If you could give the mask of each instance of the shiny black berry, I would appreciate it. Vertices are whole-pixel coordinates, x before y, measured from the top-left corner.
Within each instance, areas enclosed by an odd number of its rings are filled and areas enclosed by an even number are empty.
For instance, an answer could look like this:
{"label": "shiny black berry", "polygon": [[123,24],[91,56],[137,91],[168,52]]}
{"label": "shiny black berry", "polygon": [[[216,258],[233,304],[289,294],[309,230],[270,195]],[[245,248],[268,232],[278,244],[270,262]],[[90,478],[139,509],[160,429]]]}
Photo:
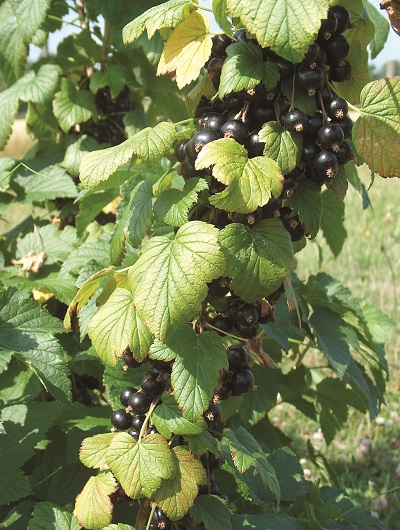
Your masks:
{"label": "shiny black berry", "polygon": [[284,120],[284,125],[286,129],[290,132],[295,132],[300,133],[304,132],[308,125],[309,119],[301,110],[297,109],[293,109],[286,114]]}
{"label": "shiny black berry", "polygon": [[149,410],[152,400],[149,396],[142,392],[137,392],[129,398],[128,405],[133,411],[136,414],[144,414]]}
{"label": "shiny black berry", "polygon": [[350,138],[352,133],[353,123],[353,122],[349,116],[345,116],[343,119],[339,120],[334,120],[334,122],[338,124],[342,129],[344,134],[344,138]]}
{"label": "shiny black berry", "polygon": [[311,140],[316,140],[319,129],[322,127],[323,123],[323,117],[322,113],[318,112],[312,117],[309,120],[308,126],[304,134],[304,137]]}
{"label": "shiny black berry", "polygon": [[227,121],[226,117],[220,114],[211,114],[204,122],[204,128],[206,129],[210,129],[218,131],[220,131],[221,128],[223,124]]}
{"label": "shiny black berry", "polygon": [[341,146],[339,151],[336,153],[335,152],[338,162],[339,165],[344,165],[353,159],[353,150],[351,145],[346,142],[343,142]]}
{"label": "shiny black berry", "polygon": [[314,42],[314,43],[310,45],[307,52],[302,61],[302,66],[308,66],[316,62],[317,58],[319,54],[320,48],[317,42]]}
{"label": "shiny black berry", "polygon": [[242,346],[239,345],[235,346],[230,346],[227,350],[227,355],[230,368],[235,369],[245,368],[249,368],[252,364],[252,358],[248,351]]}
{"label": "shiny black berry", "polygon": [[139,432],[136,431],[132,428],[130,428],[128,432],[129,435],[137,442],[139,439]]}
{"label": "shiny black berry", "polygon": [[222,401],[230,398],[232,394],[232,390],[229,384],[225,384],[218,388],[215,394],[215,396],[217,399]]}
{"label": "shiny black berry", "polygon": [[337,33],[324,44],[324,49],[327,53],[329,62],[335,62],[345,58],[349,54],[350,46],[348,41],[341,33]]}
{"label": "shiny black berry", "polygon": [[252,112],[252,116],[255,121],[260,127],[267,122],[276,120],[276,114],[274,105],[272,103],[264,102],[256,102]]}
{"label": "shiny black berry", "polygon": [[174,155],[176,159],[180,162],[182,162],[185,160],[186,156],[185,146],[189,139],[181,139],[183,140],[179,140],[175,146],[174,151]]}
{"label": "shiny black berry", "polygon": [[281,81],[282,80],[287,79],[291,77],[293,73],[293,69],[294,67],[293,63],[292,63],[281,57],[278,57],[274,62],[278,67]]}
{"label": "shiny black berry", "polygon": [[343,119],[348,113],[348,106],[347,101],[340,97],[335,97],[328,102],[325,106],[325,110],[330,118],[338,120]]}
{"label": "shiny black berry", "polygon": [[331,123],[324,125],[319,129],[317,137],[317,142],[323,149],[332,150],[335,152],[338,152],[343,142],[344,138],[343,131],[339,125],[331,122]]}
{"label": "shiny black berry", "polygon": [[227,138],[232,138],[240,144],[244,144],[249,136],[249,132],[247,127],[242,121],[233,119],[234,120],[228,120],[221,128],[221,133]]}
{"label": "shiny black berry", "polygon": [[163,390],[163,386],[161,382],[157,381],[158,373],[145,373],[142,377],[141,383],[141,387],[144,393],[148,395],[151,398],[155,397],[161,394]]}
{"label": "shiny black berry", "polygon": [[131,422],[131,428],[137,432],[141,432],[140,431],[146,419],[146,416],[144,415],[134,415]]}
{"label": "shiny black berry", "polygon": [[114,428],[118,430],[126,430],[130,427],[131,423],[132,416],[123,409],[119,409],[115,411],[114,410],[111,416],[111,422]]}
{"label": "shiny black berry", "polygon": [[249,391],[253,387],[254,383],[254,377],[251,371],[247,369],[241,369],[233,374],[230,384],[232,391],[232,395],[235,396],[240,395]]}
{"label": "shiny black berry", "polygon": [[321,178],[329,179],[334,177],[337,171],[338,167],[338,161],[336,155],[330,151],[322,150],[316,157],[314,161],[314,170],[316,175]]}
{"label": "shiny black berry", "polygon": [[209,63],[207,68],[208,72],[208,78],[213,81],[215,80],[219,81],[221,74],[222,68],[225,61],[225,57],[214,57]]}
{"label": "shiny black berry", "polygon": [[331,81],[338,82],[343,82],[350,79],[352,70],[350,64],[347,60],[343,59],[338,63],[332,66],[330,72],[330,77]]}
{"label": "shiny black berry", "polygon": [[245,29],[241,29],[233,33],[233,38],[238,42],[248,42],[249,40],[247,37]]}
{"label": "shiny black berry", "polygon": [[242,305],[239,309],[237,313],[236,322],[240,324],[243,324],[248,326],[258,321],[259,314],[257,309],[254,305],[246,303]]}
{"label": "shiny black berry", "polygon": [[232,40],[228,35],[224,34],[217,34],[212,37],[212,42],[213,42],[211,51],[212,55],[217,56],[223,56],[226,52],[226,48],[233,42]]}
{"label": "shiny black berry", "polygon": [[299,68],[297,72],[297,80],[299,85],[305,90],[306,90],[309,96],[314,96],[318,91],[322,89],[325,83],[325,75],[322,69],[318,65],[314,68],[306,67]]}
{"label": "shiny black berry", "polygon": [[137,391],[135,388],[131,387],[125,387],[121,392],[120,397],[120,401],[123,406],[127,407],[128,405],[129,398]]}
{"label": "shiny black berry", "polygon": [[339,5],[337,6],[331,6],[330,11],[334,13],[336,17],[337,21],[337,30],[336,28],[337,33],[343,33],[348,27],[350,23],[351,17],[350,13],[347,8]]}
{"label": "shiny black berry", "polygon": [[265,142],[260,141],[258,133],[258,131],[253,131],[248,138],[245,144],[245,146],[248,152],[249,158],[252,158],[258,156],[262,156],[265,146]]}
{"label": "shiny black berry", "polygon": [[220,277],[213,280],[209,283],[208,284],[208,290],[210,294],[219,297],[224,296],[229,292],[230,288],[230,278],[226,277]]}
{"label": "shiny black berry", "polygon": [[254,338],[257,334],[259,330],[259,326],[257,322],[250,325],[246,325],[239,323],[235,326],[237,330],[240,337],[247,339]]}
{"label": "shiny black berry", "polygon": [[327,19],[322,20],[320,29],[318,34],[318,38],[322,41],[326,41],[330,39],[334,34],[336,32],[338,23],[335,15],[330,9],[327,14]]}
{"label": "shiny black berry", "polygon": [[151,522],[151,523],[156,529],[165,530],[169,530],[172,528],[171,523],[171,521],[161,509],[157,507],[154,512]]}
{"label": "shiny black berry", "polygon": [[187,143],[185,148],[187,157],[190,163],[194,164],[197,158],[198,154],[206,144],[221,138],[224,137],[222,133],[216,130],[210,129],[203,129],[196,133],[192,139]]}
{"label": "shiny black berry", "polygon": [[307,166],[312,166],[314,162],[314,160],[317,154],[321,151],[321,147],[315,142],[311,140],[306,140],[303,144],[303,146],[302,159]]}
{"label": "shiny black berry", "polygon": [[211,321],[211,325],[216,328],[217,328],[221,331],[220,335],[224,335],[227,333],[232,333],[233,329],[233,324],[231,320],[229,318],[219,315],[212,319]]}

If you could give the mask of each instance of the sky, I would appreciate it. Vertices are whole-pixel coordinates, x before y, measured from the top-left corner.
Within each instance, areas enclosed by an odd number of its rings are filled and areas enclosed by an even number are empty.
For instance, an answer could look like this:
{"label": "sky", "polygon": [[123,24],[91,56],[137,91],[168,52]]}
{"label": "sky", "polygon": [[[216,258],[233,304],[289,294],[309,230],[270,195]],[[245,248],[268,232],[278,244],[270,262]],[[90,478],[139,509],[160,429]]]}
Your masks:
{"label": "sky", "polygon": [[[392,29],[390,28],[389,37],[383,50],[371,63],[377,66],[378,68],[390,60],[399,60],[400,56],[400,37],[396,35]],[[60,32],[58,31],[51,35],[49,41],[49,49],[50,53],[55,53],[58,44],[63,38],[74,30],[74,27],[65,25]],[[30,59],[34,61],[40,56],[41,50],[33,46],[32,45],[30,52]],[[200,0],[200,5],[207,7],[211,7],[212,4],[212,0]],[[211,31],[220,31],[219,27],[218,27],[215,22],[211,21]],[[373,5],[379,10],[379,4],[380,0],[370,0]],[[386,16],[386,12],[382,11],[381,13]],[[212,15],[211,13],[207,13],[207,15]]]}

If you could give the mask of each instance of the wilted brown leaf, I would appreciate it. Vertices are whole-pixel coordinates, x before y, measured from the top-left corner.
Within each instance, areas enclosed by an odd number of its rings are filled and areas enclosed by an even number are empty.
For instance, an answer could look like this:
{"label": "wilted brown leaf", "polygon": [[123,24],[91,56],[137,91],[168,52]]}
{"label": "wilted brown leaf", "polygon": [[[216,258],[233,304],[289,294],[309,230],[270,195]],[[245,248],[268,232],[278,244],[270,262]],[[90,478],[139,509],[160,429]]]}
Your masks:
{"label": "wilted brown leaf", "polygon": [[400,36],[400,0],[382,0],[380,3],[380,8],[386,10],[388,14],[390,22],[392,26],[394,31]]}

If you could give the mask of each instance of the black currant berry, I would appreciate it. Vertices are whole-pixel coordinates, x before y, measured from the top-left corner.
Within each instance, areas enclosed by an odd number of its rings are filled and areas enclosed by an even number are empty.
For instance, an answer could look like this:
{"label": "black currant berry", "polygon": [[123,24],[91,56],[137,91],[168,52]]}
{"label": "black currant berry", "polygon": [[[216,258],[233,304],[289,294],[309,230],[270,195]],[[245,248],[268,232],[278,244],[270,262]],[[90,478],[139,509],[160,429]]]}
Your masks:
{"label": "black currant berry", "polygon": [[214,57],[209,63],[207,68],[208,72],[208,78],[213,81],[219,81],[221,74],[222,68],[225,61],[225,57]]}
{"label": "black currant berry", "polygon": [[154,373],[146,373],[142,375],[141,383],[141,387],[144,393],[151,398],[155,397],[161,394],[163,390],[163,386],[161,382],[157,381],[158,374]]}
{"label": "black currant berry", "polygon": [[218,139],[223,138],[223,134],[217,130],[207,129],[203,129],[196,133],[192,139],[187,143],[185,148],[187,157],[190,163],[194,164],[199,152],[200,152],[205,145],[209,143]]}
{"label": "black currant berry", "polygon": [[343,142],[341,146],[339,151],[336,153],[335,152],[338,162],[339,165],[344,165],[353,159],[353,150],[351,145],[346,142]]}
{"label": "black currant berry", "polygon": [[233,42],[232,40],[228,35],[224,34],[217,34],[212,37],[212,43],[213,41],[211,52],[213,56],[221,56],[225,55],[226,51],[226,48]]}
{"label": "black currant berry", "polygon": [[261,83],[250,89],[244,89],[237,93],[237,95],[245,101],[251,101],[251,102],[259,100],[264,100],[266,97],[266,91],[265,86]]}
{"label": "black currant berry", "polygon": [[125,387],[121,392],[120,397],[120,401],[123,406],[127,407],[128,405],[129,398],[138,390],[132,387]]}
{"label": "black currant berry", "polygon": [[319,129],[317,137],[317,142],[323,149],[332,150],[335,152],[338,152],[342,144],[344,139],[344,135],[341,128],[337,123],[331,123],[324,125]]}
{"label": "black currant berry", "polygon": [[260,206],[259,208],[253,212],[247,214],[243,214],[235,212],[231,214],[231,219],[232,217],[233,222],[238,223],[244,224],[247,226],[252,227],[262,219],[262,209]]}
{"label": "black currant berry", "polygon": [[273,61],[278,67],[280,75],[280,79],[282,80],[287,79],[291,77],[293,73],[293,67],[294,67],[293,63],[292,63],[281,57],[277,57],[277,59]]}
{"label": "black currant berry", "polygon": [[226,277],[220,277],[213,280],[209,283],[208,284],[208,289],[209,293],[215,296],[219,297],[224,296],[229,292],[230,288],[230,278]]}
{"label": "black currant berry", "polygon": [[241,337],[246,339],[253,338],[258,334],[259,328],[258,322],[257,322],[250,325],[246,325],[239,323],[235,326],[238,332]]}
{"label": "black currant berry", "polygon": [[340,97],[336,97],[331,100],[325,105],[325,109],[329,117],[335,120],[340,120],[347,116],[348,112],[348,106],[347,101]]}
{"label": "black currant berry", "polygon": [[263,154],[264,149],[265,145],[265,142],[260,141],[258,134],[259,131],[255,130],[250,135],[247,140],[245,144],[245,146],[248,152],[249,158],[252,158],[258,156],[262,156]]}
{"label": "black currant berry", "polygon": [[134,415],[131,422],[131,428],[137,432],[141,432],[140,431],[146,419],[146,416],[144,415]]}
{"label": "black currant berry", "polygon": [[285,181],[284,179],[283,189],[282,193],[284,197],[289,197],[293,195],[294,191],[297,187],[298,185],[298,181],[296,177],[292,174],[289,174],[284,176]]}
{"label": "black currant berry", "polygon": [[252,116],[257,125],[261,126],[267,122],[276,120],[276,114],[274,105],[270,103],[264,102],[256,102],[252,112]]}
{"label": "black currant berry", "polygon": [[225,384],[218,388],[215,394],[216,399],[222,401],[226,400],[230,398],[232,394],[232,392],[231,388],[229,384]]}
{"label": "black currant berry", "polygon": [[334,13],[336,17],[337,21],[337,28],[336,32],[339,33],[343,33],[348,27],[350,23],[351,17],[350,12],[345,7],[338,5],[336,6],[331,6],[330,11]]}
{"label": "black currant berry", "polygon": [[171,525],[171,521],[161,509],[157,507],[154,513],[152,518],[151,523],[156,529],[165,530],[170,530],[172,526]]}
{"label": "black currant berry", "polygon": [[290,132],[295,132],[300,133],[304,132],[308,125],[309,119],[301,110],[297,109],[293,109],[286,114],[284,120],[284,125],[286,129]]}
{"label": "black currant berry", "polygon": [[304,134],[305,138],[312,140],[316,140],[319,129],[322,127],[323,123],[323,117],[322,113],[318,112],[317,112],[309,121],[307,129]]}
{"label": "black currant berry", "polygon": [[334,122],[338,124],[342,129],[344,134],[344,138],[350,138],[352,133],[353,123],[353,122],[349,116],[345,116],[343,119],[339,120],[334,119]]}
{"label": "black currant berry", "polygon": [[301,63],[303,67],[304,66],[308,66],[314,63],[316,63],[317,58],[319,54],[320,48],[317,42],[314,42],[314,43],[310,45],[308,50]]}
{"label": "black currant berry", "polygon": [[124,362],[125,366],[129,368],[135,368],[141,365],[142,361],[139,361],[134,358],[132,352],[128,347],[124,352],[122,357]]}
{"label": "black currant berry", "polygon": [[227,121],[226,117],[220,114],[212,114],[205,120],[204,124],[204,128],[206,129],[210,129],[220,131],[221,128],[223,124]]}
{"label": "black currant berry", "polygon": [[262,208],[262,214],[263,218],[269,218],[278,217],[279,215],[279,208],[281,207],[282,203],[282,199],[280,198],[274,198],[272,197]]}
{"label": "black currant berry", "polygon": [[338,165],[338,161],[336,155],[330,151],[322,150],[316,157],[314,161],[314,170],[316,175],[321,178],[329,179],[334,177],[337,171]]}
{"label": "black currant berry", "polygon": [[321,151],[321,147],[315,142],[311,140],[308,140],[304,141],[303,146],[302,159],[307,166],[313,166],[314,160],[317,154]]}
{"label": "black currant berry", "polygon": [[149,409],[152,401],[151,398],[142,392],[137,392],[129,398],[128,405],[132,410],[136,414],[145,414]]}
{"label": "black currant berry", "polygon": [[327,14],[327,18],[322,21],[320,29],[318,35],[318,39],[322,41],[326,41],[330,39],[335,32],[336,32],[338,23],[335,15],[330,9]]}
{"label": "black currant berry", "polygon": [[233,119],[234,120],[228,120],[221,128],[221,132],[225,138],[232,138],[240,144],[244,144],[249,135],[249,132],[247,127],[242,121]]}
{"label": "black currant berry", "polygon": [[299,68],[297,72],[297,79],[300,86],[305,90],[306,90],[309,96],[314,96],[318,91],[322,89],[325,83],[325,75],[322,69],[318,65],[314,68],[306,67]]}
{"label": "black currant berry", "polygon": [[139,439],[139,432],[136,431],[132,428],[130,428],[128,432],[129,435],[137,442]]}
{"label": "black currant berry", "polygon": [[238,42],[248,42],[249,40],[247,37],[245,29],[241,29],[233,33],[233,38]]}
{"label": "black currant berry", "polygon": [[265,315],[261,315],[261,310],[258,321],[261,324],[267,324],[271,322],[275,322],[275,310],[274,306],[271,302],[269,306],[265,311]]}
{"label": "black currant berry", "polygon": [[298,223],[296,227],[292,229],[288,230],[290,236],[292,241],[300,241],[305,235],[305,231],[304,227],[302,223]]}
{"label": "black currant berry", "polygon": [[114,410],[111,416],[111,422],[114,428],[118,430],[126,430],[130,427],[132,418],[131,414],[127,413],[124,409],[119,409],[115,411]]}
{"label": "black currant berry", "polygon": [[228,347],[227,351],[227,355],[230,368],[236,369],[245,368],[249,368],[252,364],[252,358],[248,351],[242,346],[238,345],[236,346],[232,346]]}
{"label": "black currant berry", "polygon": [[331,67],[330,73],[330,77],[331,81],[338,82],[343,82],[350,79],[352,70],[350,64],[347,60],[343,59],[338,63]]}
{"label": "black currant berry", "polygon": [[233,374],[232,379],[230,383],[232,390],[232,395],[237,396],[247,392],[253,387],[254,381],[254,377],[251,371],[247,369],[241,369]]}
{"label": "black currant berry", "polygon": [[211,402],[208,408],[203,414],[203,416],[205,420],[209,426],[216,423],[220,421],[222,416],[220,407],[216,404],[213,402]]}
{"label": "black currant berry", "polygon": [[180,162],[182,162],[185,160],[186,156],[185,146],[189,139],[181,139],[183,140],[179,140],[175,146],[174,151],[174,155],[176,159]]}
{"label": "black currant berry", "polygon": [[180,165],[178,170],[178,174],[182,176],[185,180],[187,180],[194,177],[199,175],[199,173],[194,167],[188,160],[184,160]]}
{"label": "black currant berry", "polygon": [[220,453],[217,455],[213,454],[215,453],[209,452],[208,451],[201,457],[201,461],[204,467],[209,470],[213,470],[219,468],[224,463],[225,459],[222,453]]}
{"label": "black currant berry", "polygon": [[240,308],[237,313],[237,317],[236,322],[240,324],[243,324],[248,326],[258,321],[258,316],[259,316],[257,308],[251,304],[243,304]]}
{"label": "black currant berry", "polygon": [[328,62],[335,62],[345,58],[349,54],[350,46],[348,41],[341,33],[337,33],[324,44],[324,49],[328,56]]}
{"label": "black currant berry", "polygon": [[211,325],[217,328],[221,331],[220,335],[225,335],[226,333],[230,334],[233,330],[233,325],[232,321],[228,318],[221,315],[217,315],[216,317],[211,320]]}

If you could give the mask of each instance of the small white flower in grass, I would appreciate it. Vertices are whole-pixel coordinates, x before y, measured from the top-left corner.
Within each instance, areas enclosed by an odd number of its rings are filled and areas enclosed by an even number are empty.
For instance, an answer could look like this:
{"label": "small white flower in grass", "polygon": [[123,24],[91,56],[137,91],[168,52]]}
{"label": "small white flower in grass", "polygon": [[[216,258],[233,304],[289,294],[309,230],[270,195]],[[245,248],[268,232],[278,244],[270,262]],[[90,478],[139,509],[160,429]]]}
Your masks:
{"label": "small white flower in grass", "polygon": [[323,440],[323,437],[322,430],[319,428],[317,432],[313,433],[313,439],[316,440]]}
{"label": "small white flower in grass", "polygon": [[379,416],[375,419],[377,425],[384,425],[385,423],[385,419],[383,417]]}
{"label": "small white flower in grass", "polygon": [[306,468],[303,469],[304,477],[307,480],[311,479],[311,474],[312,474],[310,469]]}
{"label": "small white flower in grass", "polygon": [[301,458],[300,461],[299,461],[302,466],[306,464],[307,464],[307,459],[305,458]]}
{"label": "small white flower in grass", "polygon": [[390,414],[390,416],[393,421],[397,421],[399,419],[399,415],[397,411],[391,411]]}
{"label": "small white flower in grass", "polygon": [[374,500],[374,508],[378,511],[383,511],[387,508],[388,504],[388,503],[387,499],[383,497],[380,497]]}
{"label": "small white flower in grass", "polygon": [[365,436],[361,436],[359,440],[358,439],[357,453],[361,455],[366,455],[371,451],[372,445],[371,440]]}

